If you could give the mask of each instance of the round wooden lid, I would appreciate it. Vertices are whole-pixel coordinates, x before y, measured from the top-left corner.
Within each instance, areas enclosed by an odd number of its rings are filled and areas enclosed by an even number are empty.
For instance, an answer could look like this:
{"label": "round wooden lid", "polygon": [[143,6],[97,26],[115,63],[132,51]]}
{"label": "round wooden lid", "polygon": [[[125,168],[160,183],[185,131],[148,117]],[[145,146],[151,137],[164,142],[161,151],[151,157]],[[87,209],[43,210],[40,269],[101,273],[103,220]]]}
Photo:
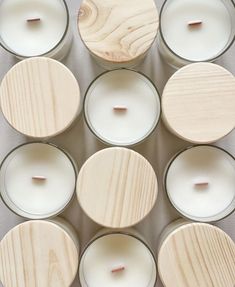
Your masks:
{"label": "round wooden lid", "polygon": [[235,79],[232,74],[220,66],[210,63],[196,63],[184,67],[177,71],[169,80],[164,89],[162,99],[162,106],[163,118],[166,124],[171,131],[181,138],[190,142],[197,143],[210,143],[220,139],[232,131],[235,125]]}
{"label": "round wooden lid", "polygon": [[72,73],[69,69],[59,62],[49,58],[39,57],[24,60],[15,65],[4,77],[0,89],[0,98],[2,111],[6,119],[12,127],[21,133],[27,136],[38,138],[53,136],[63,131],[69,127],[79,112],[80,106],[80,90],[77,81]]}
{"label": "round wooden lid", "polygon": [[80,8],[78,20],[78,27],[82,40],[91,53],[107,61],[118,63],[131,61],[143,55],[151,46],[154,41],[157,34],[159,21],[158,18],[158,12],[153,0],[92,0],[83,0]]}
{"label": "round wooden lid", "polygon": [[79,202],[84,211],[92,220],[101,225],[113,228],[123,228],[135,225],[145,217],[150,212],[154,205],[157,197],[158,189],[157,179],[154,170],[148,161],[142,156],[136,152],[125,148],[114,147],[101,150],[89,158],[82,167],[78,176],[77,187],[77,194]]}
{"label": "round wooden lid", "polygon": [[158,259],[159,274],[165,287],[173,287],[177,286],[184,287],[194,287],[198,286],[207,287],[234,287],[235,283],[235,244],[229,236],[222,230],[212,225],[201,223],[189,223],[173,231],[164,241],[160,248]]}
{"label": "round wooden lid", "polygon": [[0,279],[4,287],[46,287],[44,286],[56,287],[60,286],[69,287],[73,281],[76,275],[78,266],[78,257],[79,255],[75,244],[69,235],[61,228],[56,224],[46,221],[28,221],[17,226],[8,232],[0,243]]}

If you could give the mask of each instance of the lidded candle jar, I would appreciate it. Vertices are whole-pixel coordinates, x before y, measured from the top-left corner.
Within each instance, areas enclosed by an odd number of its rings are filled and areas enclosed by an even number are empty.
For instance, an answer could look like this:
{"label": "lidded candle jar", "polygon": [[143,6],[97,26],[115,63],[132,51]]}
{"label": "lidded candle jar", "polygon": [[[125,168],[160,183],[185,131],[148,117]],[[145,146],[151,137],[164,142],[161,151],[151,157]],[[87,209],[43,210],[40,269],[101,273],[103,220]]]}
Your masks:
{"label": "lidded candle jar", "polygon": [[184,287],[204,286],[223,287],[233,287],[235,283],[235,244],[231,238],[222,230],[215,226],[204,223],[193,223],[181,221],[176,221],[169,225],[163,233],[160,241],[158,257],[158,272],[164,286],[169,287],[179,286]]}
{"label": "lidded candle jar", "polygon": [[45,56],[54,58],[60,60],[68,53],[72,40],[72,33],[70,30],[70,23],[68,7],[65,0],[53,0],[49,1],[45,0],[0,0],[0,44],[4,49],[21,59],[29,57],[40,56]]}
{"label": "lidded candle jar", "polygon": [[195,63],[184,67],[177,71],[168,81],[163,91],[162,100],[162,112],[164,123],[172,133],[181,138],[192,143],[203,144],[211,143],[217,141],[227,135],[234,129],[235,123],[235,78],[230,72],[220,66],[210,63]]}
{"label": "lidded candle jar", "polygon": [[102,141],[109,145],[128,146],[140,143],[152,134],[158,124],[161,112],[160,96],[154,84],[144,75],[138,72],[126,69],[117,69],[115,70],[106,72],[97,77],[90,85],[86,93],[84,104],[84,109],[85,119],[90,130]]}
{"label": "lidded candle jar", "polygon": [[79,252],[79,242],[75,231],[71,225],[61,218],[57,218],[51,221],[28,221],[18,225],[7,233],[0,243],[0,259],[2,263],[0,266],[0,280],[4,287],[14,287],[18,286],[25,287],[43,287],[47,286],[56,287],[60,286],[67,287],[71,286],[77,273]]}
{"label": "lidded candle jar", "polygon": [[234,1],[230,0],[210,0],[206,1],[202,0],[166,0],[161,8],[160,17],[160,31],[158,39],[159,50],[161,54],[172,67],[179,68],[193,62],[202,62],[206,61],[211,62],[215,60],[225,53],[230,48],[234,41],[235,37],[235,8]]}
{"label": "lidded candle jar", "polygon": [[83,165],[79,173],[77,183],[77,194],[78,200],[84,212],[95,222],[103,226],[111,228],[124,228],[132,226],[140,222],[143,218],[147,216],[152,209],[157,199],[158,187],[157,178],[153,169],[149,162],[141,155],[129,149],[118,147],[114,147],[101,150],[90,157]]}
{"label": "lidded candle jar", "polygon": [[38,138],[46,138],[58,135],[70,127],[73,122],[80,113],[81,107],[80,89],[77,80],[69,69],[58,61],[52,59],[41,57],[36,57],[21,61],[10,69],[3,79],[0,88],[0,96],[1,108],[4,116],[8,123],[17,131],[29,137]]}
{"label": "lidded candle jar", "polygon": [[32,219],[41,219],[55,216],[63,211],[70,202],[74,194],[76,182],[76,168],[70,156],[61,149],[51,144],[35,142],[21,145],[14,149],[6,156],[1,165],[0,172],[0,195],[4,202],[12,211],[21,216]]}
{"label": "lidded candle jar", "polygon": [[142,60],[154,41],[158,30],[158,12],[154,0],[127,0],[111,0],[107,1],[99,0],[83,0],[79,11],[78,22],[78,28],[82,41],[89,51],[99,64],[105,68],[110,69],[124,67],[132,67],[137,65]]}
{"label": "lidded candle jar", "polygon": [[235,160],[231,154],[220,148],[214,146],[204,145],[199,145],[184,150],[179,153],[171,160],[166,169],[165,173],[164,186],[171,203],[181,215],[195,221],[208,222],[218,221],[232,213],[235,209]]}
{"label": "lidded candle jar", "polygon": [[153,253],[149,246],[139,233],[133,230],[129,229],[127,230],[103,230],[96,235],[88,244],[82,253],[79,268],[79,278],[82,287],[98,287],[102,286],[117,287],[119,286],[124,287],[134,286],[149,287],[154,287],[157,279],[157,272],[156,261]]}

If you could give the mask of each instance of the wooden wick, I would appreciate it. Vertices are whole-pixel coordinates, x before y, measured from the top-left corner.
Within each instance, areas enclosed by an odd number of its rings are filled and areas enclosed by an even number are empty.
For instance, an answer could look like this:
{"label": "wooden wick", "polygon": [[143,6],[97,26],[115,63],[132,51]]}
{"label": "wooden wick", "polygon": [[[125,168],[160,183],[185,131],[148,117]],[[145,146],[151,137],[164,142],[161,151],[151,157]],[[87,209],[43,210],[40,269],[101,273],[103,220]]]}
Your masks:
{"label": "wooden wick", "polygon": [[28,24],[29,23],[34,22],[38,22],[42,19],[38,18],[30,18],[32,19],[27,19]]}
{"label": "wooden wick", "polygon": [[32,179],[35,180],[44,180],[42,181],[46,180],[46,177],[44,176],[33,176]]}
{"label": "wooden wick", "polygon": [[123,106],[114,106],[113,109],[115,111],[126,111],[127,109],[127,107]]}
{"label": "wooden wick", "polygon": [[193,20],[195,21],[190,21],[188,22],[188,26],[198,26],[202,24],[202,21],[200,20]]}
{"label": "wooden wick", "polygon": [[197,187],[202,187],[207,186],[210,184],[207,182],[197,182],[199,183],[195,183],[196,188]]}
{"label": "wooden wick", "polygon": [[111,270],[112,273],[115,273],[120,272],[125,270],[125,267],[123,266],[119,266]]}

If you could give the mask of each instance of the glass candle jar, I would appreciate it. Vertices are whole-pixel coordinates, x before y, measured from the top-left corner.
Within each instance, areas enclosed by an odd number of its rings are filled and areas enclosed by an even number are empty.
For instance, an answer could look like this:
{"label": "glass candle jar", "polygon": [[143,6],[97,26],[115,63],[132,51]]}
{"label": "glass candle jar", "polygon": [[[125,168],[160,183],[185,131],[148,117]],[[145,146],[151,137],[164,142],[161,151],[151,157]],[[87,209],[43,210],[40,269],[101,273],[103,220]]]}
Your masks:
{"label": "glass candle jar", "polygon": [[233,287],[235,280],[235,244],[231,238],[222,230],[215,226],[204,223],[193,223],[180,220],[172,223],[163,231],[159,245],[158,258],[158,272],[164,286],[167,287],[179,286],[184,287],[204,286],[225,287]]}
{"label": "glass candle jar", "polygon": [[70,23],[68,7],[65,0],[53,0],[49,1],[45,0],[0,0],[0,45],[6,50],[18,58],[23,59],[29,57],[42,56],[51,57],[60,60],[66,55],[70,47],[72,40],[72,33],[70,30]]}
{"label": "glass candle jar", "polygon": [[88,244],[82,253],[79,266],[79,278],[82,287],[97,287],[101,286],[118,287],[127,287],[131,286],[140,287],[154,287],[157,279],[157,269],[154,254],[144,239],[136,231],[128,229],[129,230],[103,230],[96,235]]}
{"label": "glass candle jar", "polygon": [[76,168],[70,156],[61,149],[53,145],[44,143],[35,142],[21,145],[12,150],[5,158],[1,164],[0,173],[0,195],[7,207],[17,214],[24,217],[32,219],[39,219],[52,217],[62,212],[70,202],[74,195],[76,180]]}
{"label": "glass candle jar", "polygon": [[175,68],[179,68],[190,63],[206,61],[211,62],[215,60],[225,53],[230,48],[234,41],[235,37],[235,8],[233,0],[210,0],[206,1],[202,0],[166,0],[161,8],[160,17],[160,32],[158,38],[158,44],[160,52],[163,57],[169,64]]}
{"label": "glass candle jar", "polygon": [[161,111],[160,96],[155,86],[146,76],[141,73],[125,69],[118,69],[112,71],[106,72],[97,77],[90,85],[86,93],[84,104],[84,109],[85,119],[89,128],[98,139],[109,145],[125,146],[129,146],[137,144],[145,140],[155,129],[159,121]]}
{"label": "glass candle jar", "polygon": [[37,221],[28,221],[20,224],[9,231],[0,242],[0,260],[5,263],[0,265],[0,280],[4,287],[20,286],[25,287],[29,286],[34,287],[43,287],[47,286],[56,287],[61,286],[70,287],[76,276],[78,267],[79,247],[79,242],[76,232],[70,224],[61,218],[56,218],[49,221],[35,220]]}
{"label": "glass candle jar", "polygon": [[171,160],[166,169],[165,173],[164,186],[169,199],[171,203],[181,215],[195,221],[208,222],[217,221],[227,216],[233,212],[235,208],[235,161],[233,156],[224,150],[215,146],[203,145],[199,145],[184,150],[179,153]]}
{"label": "glass candle jar", "polygon": [[96,0],[91,1],[87,0],[83,0],[79,11],[78,22],[78,29],[82,40],[85,46],[98,63],[99,64],[106,69],[110,69],[137,66],[144,57],[150,48],[156,37],[158,29],[158,12],[154,0],[127,0],[119,0],[121,1],[111,0],[108,1]]}
{"label": "glass candle jar", "polygon": [[11,68],[4,77],[0,86],[0,101],[3,114],[7,122],[17,131],[26,136],[39,139],[43,139],[55,136],[63,132],[71,126],[80,113],[82,107],[81,100],[80,89],[77,80],[69,69],[58,61],[43,57],[36,57],[21,61]]}

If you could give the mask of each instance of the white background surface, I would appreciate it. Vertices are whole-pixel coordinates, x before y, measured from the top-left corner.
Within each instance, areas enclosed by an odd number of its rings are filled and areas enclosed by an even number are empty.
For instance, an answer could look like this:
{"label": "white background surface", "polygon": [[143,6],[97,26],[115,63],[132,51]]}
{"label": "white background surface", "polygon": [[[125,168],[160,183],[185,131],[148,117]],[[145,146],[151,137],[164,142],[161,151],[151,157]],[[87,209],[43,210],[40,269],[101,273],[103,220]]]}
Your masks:
{"label": "white background surface", "polygon": [[[167,163],[174,154],[183,148],[192,145],[188,143],[178,139],[167,131],[161,122],[153,135],[146,141],[142,144],[133,148],[148,159],[154,167],[159,180],[159,194],[156,206],[148,217],[136,227],[149,241],[156,252],[157,248],[157,242],[160,233],[166,225],[179,216],[169,203],[162,187],[163,172]],[[78,34],[76,24],[77,12],[80,4],[80,0],[67,0],[70,10],[72,27],[74,34],[74,40],[72,48],[69,54],[63,61],[72,71],[75,75],[81,87],[82,94],[83,96],[89,84],[103,69],[98,66],[90,56],[85,48],[82,44]],[[83,118],[79,118],[70,130],[61,135],[51,139],[50,142],[57,144],[69,152],[76,161],[79,169],[89,156],[98,150],[106,147],[96,140],[85,125]],[[135,69],[143,72],[152,79],[161,93],[167,80],[174,71],[165,64],[159,56],[156,41],[144,62]],[[72,203],[61,216],[71,222],[78,232],[82,248],[87,241],[101,228],[87,218],[78,205],[76,198]],[[19,144],[30,140],[20,135],[8,126],[0,113],[0,161],[13,148]],[[0,201],[0,240],[6,232],[17,224],[24,220],[10,212]],[[0,47],[0,81],[10,68],[17,60],[12,56],[8,54]],[[235,75],[235,45],[223,56],[218,63],[226,68]],[[235,214],[215,224],[224,230],[235,240]],[[235,131],[224,139],[216,144],[226,149],[235,156]],[[72,287],[80,287],[77,277]],[[160,11],[162,0],[155,0]],[[159,280],[156,287],[163,287]]]}

